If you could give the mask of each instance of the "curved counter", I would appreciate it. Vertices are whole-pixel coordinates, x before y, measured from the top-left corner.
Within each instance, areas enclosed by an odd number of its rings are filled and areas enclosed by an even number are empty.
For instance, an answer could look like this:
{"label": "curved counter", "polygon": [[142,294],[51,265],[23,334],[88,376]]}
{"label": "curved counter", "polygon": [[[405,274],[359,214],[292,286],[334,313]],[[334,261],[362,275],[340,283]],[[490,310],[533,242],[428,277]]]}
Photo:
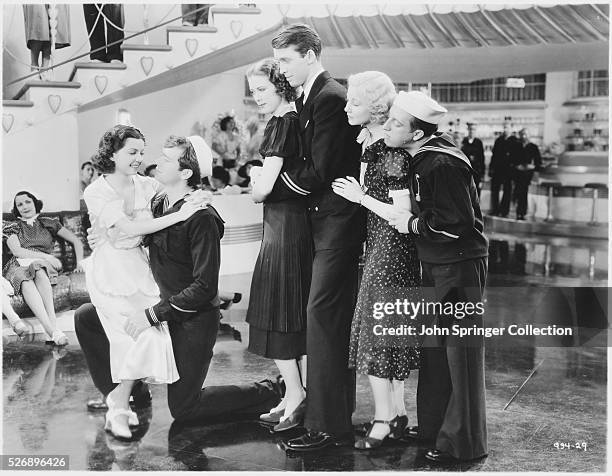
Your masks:
{"label": "curved counter", "polygon": [[246,273],[252,272],[260,247],[263,231],[263,205],[253,203],[250,193],[240,195],[215,195],[212,203],[225,222],[225,232],[221,242],[221,259],[220,276],[226,275]]}

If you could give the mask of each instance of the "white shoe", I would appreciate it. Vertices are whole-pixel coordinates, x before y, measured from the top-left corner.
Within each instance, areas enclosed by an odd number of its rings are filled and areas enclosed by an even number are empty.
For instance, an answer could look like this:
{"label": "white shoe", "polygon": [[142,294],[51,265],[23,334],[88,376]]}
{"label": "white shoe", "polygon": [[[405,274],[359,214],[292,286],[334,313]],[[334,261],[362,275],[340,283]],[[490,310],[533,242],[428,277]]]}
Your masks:
{"label": "white shoe", "polygon": [[51,337],[51,339],[55,344],[59,346],[63,346],[68,344],[68,340],[65,334],[60,330],[56,329]]}
{"label": "white shoe", "polygon": [[104,429],[111,432],[115,437],[118,437],[128,439],[132,438],[132,434],[127,424],[117,417],[124,416],[129,418],[130,414],[130,410],[122,409],[110,408],[106,414],[105,418],[106,420]]}
{"label": "white shoe", "polygon": [[[130,409],[122,409],[127,412],[128,412],[128,425],[131,426],[137,426],[139,425],[139,421],[136,413],[134,412]],[[106,398],[106,403],[108,407],[109,411],[115,409],[119,410],[111,398],[109,394]]]}

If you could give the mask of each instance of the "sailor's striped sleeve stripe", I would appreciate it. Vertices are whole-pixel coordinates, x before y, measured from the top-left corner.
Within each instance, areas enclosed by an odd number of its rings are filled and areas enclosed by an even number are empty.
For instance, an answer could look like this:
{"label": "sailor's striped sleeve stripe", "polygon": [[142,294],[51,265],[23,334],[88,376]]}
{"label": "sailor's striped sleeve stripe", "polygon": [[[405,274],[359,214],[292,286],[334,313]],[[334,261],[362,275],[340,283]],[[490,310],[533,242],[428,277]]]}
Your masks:
{"label": "sailor's striped sleeve stripe", "polygon": [[431,227],[432,226],[428,224],[429,229],[434,232],[440,234],[442,234],[451,238],[455,239],[459,239],[459,235],[452,234],[448,232],[441,230],[437,230]]}
{"label": "sailor's striped sleeve stripe", "polygon": [[416,235],[419,235],[418,227],[418,223],[419,219],[418,217],[413,216],[409,219],[408,226],[409,231]]}
{"label": "sailor's striped sleeve stripe", "polygon": [[160,324],[160,322],[155,312],[154,307],[150,307],[150,308],[145,309],[145,314],[151,326],[155,326]]}
{"label": "sailor's striped sleeve stripe", "polygon": [[179,307],[172,303],[170,303],[170,306],[175,309],[182,312],[191,313],[195,313],[198,311],[196,310],[189,310],[183,309]]}
{"label": "sailor's striped sleeve stripe", "polygon": [[289,176],[287,172],[283,172],[280,176],[286,186],[294,192],[301,195],[307,195],[311,193],[297,185]]}

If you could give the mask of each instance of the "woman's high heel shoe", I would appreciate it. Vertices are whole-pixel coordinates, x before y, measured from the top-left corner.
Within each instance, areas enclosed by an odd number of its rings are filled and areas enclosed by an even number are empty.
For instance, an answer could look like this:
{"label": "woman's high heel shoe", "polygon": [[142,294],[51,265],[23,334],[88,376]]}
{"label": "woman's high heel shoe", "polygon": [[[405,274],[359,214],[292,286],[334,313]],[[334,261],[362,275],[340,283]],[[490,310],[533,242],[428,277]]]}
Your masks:
{"label": "woman's high heel shoe", "polygon": [[19,338],[28,333],[29,328],[28,327],[23,320],[19,319],[14,322],[10,324],[12,329]]}
{"label": "woman's high heel shoe", "polygon": [[[139,421],[136,413],[130,409],[124,409],[128,414],[128,425],[131,426],[137,426],[139,425]],[[109,394],[106,398],[106,404],[108,408],[109,412],[112,409],[118,409]]]}
{"label": "woman's high heel shoe", "polygon": [[274,432],[280,432],[284,431],[300,426],[303,422],[305,416],[306,410],[306,399],[304,399],[288,417],[280,420],[278,424],[273,428]]}
{"label": "woman's high heel shoe", "polygon": [[[402,434],[404,428],[400,428],[398,418],[402,417],[397,417],[391,420],[373,420],[369,432],[364,438],[357,441],[354,445],[356,449],[362,450],[380,447],[387,438],[391,438],[398,439]],[[384,424],[389,426],[390,432],[382,439],[375,438],[370,436],[373,428],[376,423]]]}
{"label": "woman's high heel shoe", "polygon": [[116,417],[127,416],[128,420],[131,412],[125,409],[109,408],[108,412],[106,413],[105,430],[110,432],[116,437],[121,438],[128,439],[132,438],[132,434],[127,424],[125,424],[120,420]]}
{"label": "woman's high heel shoe", "polygon": [[268,424],[272,424],[277,425],[280,421],[280,420],[284,414],[284,409],[277,411],[271,410],[267,413],[261,414],[259,417],[260,421],[261,421]]}
{"label": "woman's high heel shoe", "polygon": [[68,344],[68,340],[66,335],[60,330],[55,330],[52,335],[51,339],[55,345],[62,346],[66,345]]}
{"label": "woman's high heel shoe", "polygon": [[[399,427],[399,436],[395,436],[395,432],[390,438],[396,439],[402,437],[403,433],[408,426],[408,419],[407,415],[398,416],[391,420],[392,423],[397,422],[397,426]],[[354,426],[354,433],[360,436],[364,436],[368,434],[370,430],[373,425],[373,420],[371,421],[362,423]]]}

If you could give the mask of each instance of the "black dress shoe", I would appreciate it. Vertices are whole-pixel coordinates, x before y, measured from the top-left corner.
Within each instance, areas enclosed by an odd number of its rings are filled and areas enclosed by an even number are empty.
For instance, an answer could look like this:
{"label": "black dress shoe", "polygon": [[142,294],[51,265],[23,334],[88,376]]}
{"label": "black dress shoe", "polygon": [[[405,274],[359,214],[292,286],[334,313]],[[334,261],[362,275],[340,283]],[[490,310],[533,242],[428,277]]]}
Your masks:
{"label": "black dress shoe", "polygon": [[417,426],[410,426],[405,429],[404,433],[404,437],[414,439],[419,439],[419,427]]}
{"label": "black dress shoe", "polygon": [[398,440],[404,443],[412,443],[416,441],[421,442],[431,442],[435,441],[435,438],[427,438],[420,435],[418,426],[410,426],[405,428],[403,435]]}
{"label": "black dress shoe", "polygon": [[233,298],[230,300],[221,300],[220,309],[222,310],[226,310],[230,308],[233,303],[238,303],[240,302],[242,298],[242,294],[240,293],[234,293]]}
{"label": "black dress shoe", "polygon": [[90,411],[108,411],[108,406],[105,401],[104,398],[100,398],[96,399],[88,400],[87,405],[87,409]]}
{"label": "black dress shoe", "polygon": [[281,399],[285,396],[286,390],[286,385],[281,375],[278,375],[274,380],[270,380],[271,384],[272,382],[273,389],[278,395],[280,400]]}
{"label": "black dress shoe", "polygon": [[461,460],[458,459],[446,452],[441,451],[436,449],[430,449],[425,454],[425,458],[433,462],[440,464],[450,464],[459,463]]}
{"label": "black dress shoe", "polygon": [[353,435],[341,437],[334,436],[328,433],[313,431],[309,431],[301,437],[287,441],[284,446],[286,451],[306,452],[315,451],[330,447],[351,446],[354,442]]}
{"label": "black dress shoe", "polygon": [[152,397],[151,393],[147,384],[142,382],[138,382],[133,388],[130,402],[137,408],[146,408],[151,406]]}

